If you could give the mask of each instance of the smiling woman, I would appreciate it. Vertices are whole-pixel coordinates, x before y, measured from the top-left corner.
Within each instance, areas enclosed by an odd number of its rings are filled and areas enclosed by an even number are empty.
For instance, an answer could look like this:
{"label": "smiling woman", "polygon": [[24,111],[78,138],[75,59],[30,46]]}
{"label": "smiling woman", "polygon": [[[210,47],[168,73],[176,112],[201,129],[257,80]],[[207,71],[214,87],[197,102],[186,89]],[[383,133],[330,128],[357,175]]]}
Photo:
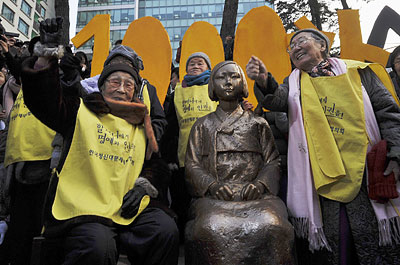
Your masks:
{"label": "smiling woman", "polygon": [[316,30],[310,31],[304,30],[294,34],[289,45],[288,50],[291,59],[294,65],[299,69],[307,72],[311,71],[312,68],[316,66],[325,59],[326,59],[328,54],[329,40],[328,38],[323,38]]}
{"label": "smiling woman", "polygon": [[[299,263],[312,264],[370,264],[377,260],[384,264],[398,264],[400,256],[396,231],[400,228],[399,224],[400,218],[396,212],[400,205],[395,177],[398,173],[400,152],[400,141],[398,129],[400,125],[400,109],[384,84],[391,81],[381,65],[331,58],[328,55],[329,40],[324,34],[314,29],[304,29],[295,33],[292,37],[288,51],[295,68],[282,84],[278,85],[261,60],[252,55],[246,68],[247,75],[255,81],[255,93],[259,93],[262,106],[272,111],[288,111],[290,121],[288,155],[288,173],[287,204],[291,220],[298,236],[307,239],[309,243],[297,245]],[[368,166],[368,182],[365,175],[367,152],[373,145],[380,146],[387,143],[388,149],[383,151],[379,159],[390,161],[385,172],[379,172],[392,184],[385,186],[389,189],[381,195],[384,200],[376,200],[376,196],[371,192],[376,188],[373,176],[378,169],[372,162]],[[381,179],[376,185],[384,185]]]}

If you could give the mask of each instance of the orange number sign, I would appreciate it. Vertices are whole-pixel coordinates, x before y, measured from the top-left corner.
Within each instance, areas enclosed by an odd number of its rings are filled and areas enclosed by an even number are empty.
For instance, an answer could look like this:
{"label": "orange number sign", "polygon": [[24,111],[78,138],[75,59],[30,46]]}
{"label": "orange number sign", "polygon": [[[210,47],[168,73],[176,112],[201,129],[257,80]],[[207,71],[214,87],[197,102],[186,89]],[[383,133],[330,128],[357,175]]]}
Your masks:
{"label": "orange number sign", "polygon": [[[237,28],[234,51],[234,59],[244,70],[251,55],[255,55],[264,61],[268,70],[274,75],[278,82],[282,82],[284,78],[291,72],[290,60],[286,50],[291,34],[287,34],[279,17],[271,8],[264,6],[253,9],[244,16]],[[168,88],[172,56],[170,43],[168,35],[161,23],[153,17],[144,17],[132,22],[124,37],[123,44],[132,47],[144,60],[145,70],[140,74],[156,86],[159,98],[163,102]],[[341,58],[375,62],[385,65],[388,58],[389,53],[378,47],[362,43],[359,16],[358,10],[338,10],[341,46]],[[200,21],[191,25],[184,35],[182,43],[180,75],[181,80],[185,73],[186,60],[191,53],[201,51],[207,53],[213,66],[225,59],[221,40],[215,27],[206,22]],[[100,74],[109,51],[110,15],[96,15],[72,40],[75,46],[80,47],[93,36],[95,44],[93,53],[92,70],[92,76]],[[309,20],[304,17],[295,22],[299,29],[314,27]],[[257,105],[253,89],[249,89],[249,101]],[[324,32],[333,44],[334,33]],[[253,86],[253,81],[248,80],[249,88]]]}

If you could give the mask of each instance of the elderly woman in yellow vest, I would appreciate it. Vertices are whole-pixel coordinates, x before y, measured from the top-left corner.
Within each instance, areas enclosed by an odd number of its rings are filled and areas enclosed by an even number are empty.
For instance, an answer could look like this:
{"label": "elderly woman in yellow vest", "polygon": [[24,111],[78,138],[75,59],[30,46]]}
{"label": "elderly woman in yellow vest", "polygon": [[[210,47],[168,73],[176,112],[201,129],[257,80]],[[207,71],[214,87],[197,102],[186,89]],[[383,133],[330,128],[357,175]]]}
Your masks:
{"label": "elderly woman in yellow vest", "polygon": [[248,89],[244,73],[238,64],[232,61],[224,61],[215,66],[212,71],[209,86],[209,95],[212,100],[220,102],[215,111],[197,120],[190,133],[185,165],[187,181],[190,193],[194,198],[190,211],[191,218],[186,227],[186,264],[260,264],[295,264],[293,252],[294,232],[292,225],[288,222],[286,207],[282,201],[276,196],[279,188],[279,156],[270,127],[264,118],[256,116],[251,110],[243,110],[239,101],[248,96]]}
{"label": "elderly woman in yellow vest", "polygon": [[[172,178],[172,184],[170,188],[171,192],[172,202],[171,208],[178,214],[178,225],[181,235],[181,239],[183,239],[183,233],[186,220],[187,211],[189,207],[190,198],[186,190],[184,178],[184,163],[188,139],[191,128],[197,119],[215,111],[217,103],[210,100],[208,96],[208,86],[211,70],[211,63],[209,58],[204,52],[197,52],[190,55],[186,63],[186,75],[181,83],[176,84],[175,91],[173,95],[174,103],[166,114],[167,120],[169,124],[166,131],[166,135],[179,135],[178,139],[178,143],[176,143],[177,149],[173,150],[162,151],[168,163],[172,165],[177,162],[180,168],[175,177]],[[171,141],[171,139],[164,139],[164,141]]]}
{"label": "elderly woman in yellow vest", "polygon": [[[51,218],[45,223],[45,237],[55,236],[64,238],[62,262],[66,264],[118,264],[118,244],[124,248],[132,264],[177,264],[178,252],[178,231],[172,218],[159,208],[147,207],[150,199],[145,189],[136,183],[145,158],[146,141],[155,141],[148,123],[148,111],[150,104],[147,88],[140,95],[141,79],[138,69],[127,64],[116,63],[105,66],[98,80],[100,91],[79,99],[79,60],[72,55],[67,54],[61,60],[60,64],[66,74],[59,78],[59,67],[56,57],[29,57],[22,65],[22,80],[25,102],[35,116],[45,124],[62,135],[65,140],[58,171],[58,182],[51,209]],[[59,28],[59,20],[51,19],[41,25],[41,32],[51,39]],[[143,96],[143,104],[137,100]]]}
{"label": "elderly woman in yellow vest", "polygon": [[[261,60],[253,56],[246,67],[248,76],[256,81],[255,88],[265,95],[262,104],[268,109],[275,111],[287,111],[289,115],[288,179],[287,206],[298,237],[305,238],[313,254],[307,255],[303,245],[298,245],[299,259],[306,264],[400,264],[400,248],[395,244],[399,242],[399,203],[395,177],[391,172],[398,174],[398,162],[400,158],[400,110],[395,100],[388,90],[391,85],[387,74],[380,65],[359,62],[328,57],[330,40],[322,33],[313,29],[303,29],[293,35],[287,50],[295,68],[279,87]],[[386,139],[389,151],[380,151],[381,171],[376,163],[371,164],[366,177],[366,159],[368,150],[382,139]],[[378,200],[370,193],[380,187],[383,191]],[[384,173],[385,160],[387,157],[388,165]]]}

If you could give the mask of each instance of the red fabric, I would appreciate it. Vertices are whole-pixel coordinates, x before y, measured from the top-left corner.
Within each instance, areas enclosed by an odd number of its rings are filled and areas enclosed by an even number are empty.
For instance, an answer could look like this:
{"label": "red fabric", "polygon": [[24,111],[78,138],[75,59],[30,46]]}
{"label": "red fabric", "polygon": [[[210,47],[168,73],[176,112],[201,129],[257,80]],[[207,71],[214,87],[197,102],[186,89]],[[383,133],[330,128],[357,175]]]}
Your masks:
{"label": "red fabric", "polygon": [[393,171],[390,175],[386,176],[384,174],[387,165],[386,161],[387,149],[387,144],[386,140],[382,140],[374,146],[367,155],[368,173],[368,194],[371,199],[376,201],[380,203],[386,203],[389,199],[393,199],[399,196],[396,189],[396,182]]}

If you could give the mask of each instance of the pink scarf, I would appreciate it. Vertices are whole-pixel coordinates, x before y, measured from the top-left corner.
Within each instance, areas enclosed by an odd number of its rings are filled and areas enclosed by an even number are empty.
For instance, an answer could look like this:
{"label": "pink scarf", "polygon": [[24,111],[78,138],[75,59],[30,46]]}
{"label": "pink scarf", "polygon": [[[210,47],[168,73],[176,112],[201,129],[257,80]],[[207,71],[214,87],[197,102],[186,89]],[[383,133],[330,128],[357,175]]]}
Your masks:
{"label": "pink scarf", "polygon": [[[291,221],[294,226],[297,236],[308,239],[309,243],[309,247],[311,251],[318,250],[325,248],[332,251],[325,236],[323,229],[323,225],[318,196],[314,186],[308,153],[308,147],[303,124],[302,114],[302,110],[300,102],[300,79],[301,73],[299,69],[295,69],[289,77],[289,94],[288,98],[289,116],[289,126],[288,167],[288,179],[287,204]],[[382,204],[371,201],[379,226],[379,245],[383,246],[388,245],[393,245],[393,239],[396,243],[400,241],[400,218],[394,207],[400,208],[400,197],[385,204]],[[381,138],[378,125],[375,116],[369,97],[364,87],[362,85],[363,99],[367,133],[371,141],[368,151],[372,148],[373,145],[379,142]],[[333,72],[337,75],[343,74],[347,72],[346,64],[342,60],[334,58],[328,59],[332,67]],[[398,181],[397,186],[397,191],[400,192],[400,185]]]}

